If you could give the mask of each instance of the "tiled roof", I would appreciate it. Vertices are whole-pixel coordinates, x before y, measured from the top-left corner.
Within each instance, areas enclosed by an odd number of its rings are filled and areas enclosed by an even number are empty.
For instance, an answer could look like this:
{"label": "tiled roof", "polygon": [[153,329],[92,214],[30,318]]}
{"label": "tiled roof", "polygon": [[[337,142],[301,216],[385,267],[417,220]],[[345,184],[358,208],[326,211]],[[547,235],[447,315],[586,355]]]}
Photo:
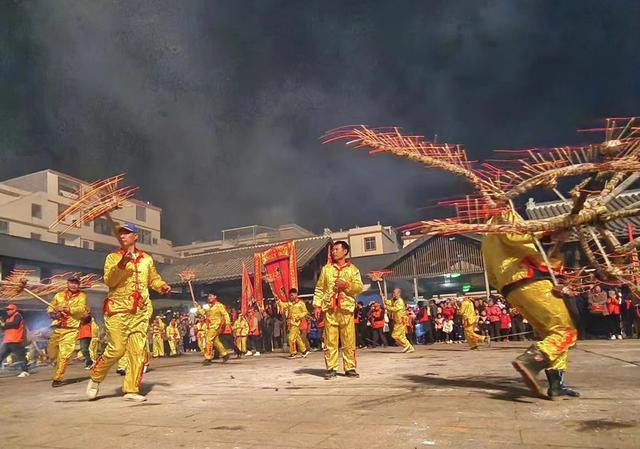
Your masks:
{"label": "tiled roof", "polygon": [[[532,201],[527,205],[526,210],[527,216],[531,219],[546,219],[569,213],[572,207],[571,201],[559,201],[536,203]],[[640,190],[631,190],[618,195],[608,204],[609,209],[613,211],[627,208],[633,204],[635,208],[640,206]],[[617,220],[607,224],[607,228],[619,236],[627,236],[627,222],[632,224],[634,235],[640,231],[640,218],[634,216],[633,218]]]}
{"label": "tiled roof", "polygon": [[[253,261],[254,253],[263,251],[277,243],[268,244],[222,250],[203,255],[178,260],[172,264],[163,266],[159,270],[164,279],[172,285],[183,285],[177,273],[186,270],[196,271],[196,277],[193,283],[197,284],[210,283],[229,280],[240,279],[242,274],[242,262],[246,263],[249,273],[253,274]],[[294,239],[298,261],[298,269],[302,268],[307,264],[321,251],[328,245],[330,238],[325,236]]]}

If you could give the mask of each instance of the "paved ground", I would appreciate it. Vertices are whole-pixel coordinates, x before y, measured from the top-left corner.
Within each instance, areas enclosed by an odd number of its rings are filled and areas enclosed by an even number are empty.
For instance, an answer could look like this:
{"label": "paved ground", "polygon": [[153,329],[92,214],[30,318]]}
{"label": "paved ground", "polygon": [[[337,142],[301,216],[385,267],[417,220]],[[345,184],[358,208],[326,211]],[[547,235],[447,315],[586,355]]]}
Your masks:
{"label": "paved ground", "polygon": [[569,382],[583,393],[582,400],[554,402],[531,398],[508,363],[526,343],[503,343],[481,351],[469,351],[463,345],[440,345],[419,348],[414,354],[402,355],[394,349],[359,351],[360,379],[340,377],[332,381],[324,381],[322,355],[316,352],[304,360],[285,360],[283,353],[203,367],[195,354],[156,361],[144,381],[147,403],[134,404],[121,400],[119,389],[121,378],[114,373],[102,384],[100,401],[84,401],[86,371],[77,365],[70,368],[67,378],[74,383],[55,389],[50,388],[50,367],[24,380],[3,375],[0,379],[0,448],[79,448],[86,449],[121,448],[424,448],[428,447],[459,448],[640,448],[640,340],[583,342],[573,353]]}

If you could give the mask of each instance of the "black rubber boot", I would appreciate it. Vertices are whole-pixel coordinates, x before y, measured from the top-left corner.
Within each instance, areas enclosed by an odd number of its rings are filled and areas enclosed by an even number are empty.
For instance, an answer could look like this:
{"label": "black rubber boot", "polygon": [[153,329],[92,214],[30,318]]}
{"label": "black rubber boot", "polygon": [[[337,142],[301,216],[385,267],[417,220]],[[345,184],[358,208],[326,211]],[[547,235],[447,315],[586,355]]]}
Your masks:
{"label": "black rubber boot", "polygon": [[64,385],[65,384],[61,381],[57,380],[53,380],[51,386],[54,388],[60,387]]}
{"label": "black rubber boot", "polygon": [[548,397],[542,387],[538,382],[537,377],[540,372],[549,366],[549,359],[545,354],[538,350],[536,346],[532,345],[521,355],[512,362],[513,367],[519,372],[528,388],[534,393],[540,397],[544,398]]}
{"label": "black rubber boot", "polygon": [[122,376],[124,376],[126,374],[126,370],[122,368],[117,368],[116,373]]}
{"label": "black rubber boot", "polygon": [[325,380],[330,380],[336,378],[337,374],[338,373],[334,370],[327,370],[324,376]]}
{"label": "black rubber boot", "polygon": [[345,375],[346,377],[355,378],[359,378],[360,376],[354,369],[353,370],[349,370],[345,371]]}
{"label": "black rubber boot", "polygon": [[564,370],[552,370],[550,369],[545,371],[549,383],[549,387],[547,391],[548,398],[552,400],[560,400],[576,398],[580,397],[580,394],[576,391],[565,385],[563,380]]}
{"label": "black rubber boot", "polygon": [[228,361],[230,357],[228,353],[226,354],[222,357],[222,363],[226,363]]}

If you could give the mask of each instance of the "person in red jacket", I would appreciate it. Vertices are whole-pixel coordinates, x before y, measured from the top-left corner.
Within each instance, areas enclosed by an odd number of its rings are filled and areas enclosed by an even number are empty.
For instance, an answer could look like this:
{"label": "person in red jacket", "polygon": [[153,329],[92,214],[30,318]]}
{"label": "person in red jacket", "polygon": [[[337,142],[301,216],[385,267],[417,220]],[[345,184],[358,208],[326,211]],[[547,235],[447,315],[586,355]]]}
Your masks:
{"label": "person in red jacket", "polygon": [[506,309],[502,309],[502,312],[500,316],[500,332],[503,337],[502,341],[509,341],[509,337],[505,337],[510,334],[511,329],[512,325],[511,320],[508,309],[504,308]]}
{"label": "person in red jacket", "polygon": [[251,308],[248,315],[249,330],[248,339],[248,348],[247,355],[260,356],[259,348],[260,338],[261,333],[260,330],[260,312],[256,311],[255,309]]}
{"label": "person in red jacket", "polygon": [[380,343],[383,347],[387,346],[387,342],[386,337],[384,333],[384,323],[385,312],[378,303],[373,303],[370,315],[370,320],[372,331],[372,342],[373,347],[377,347]]}
{"label": "person in red jacket", "polygon": [[77,339],[80,344],[80,349],[84,357],[85,365],[85,369],[88,370],[93,365],[93,361],[90,354],[89,348],[91,343],[92,337],[92,318],[90,309],[87,309],[87,311],[83,317],[80,322],[80,326],[78,335]]}
{"label": "person in red jacket", "polygon": [[496,305],[492,299],[489,299],[487,307],[485,308],[486,314],[489,320],[489,333],[491,338],[498,338],[500,335],[500,323],[502,312],[499,306]]}
{"label": "person in red jacket", "polygon": [[4,322],[0,320],[0,324],[4,329],[3,341],[0,347],[0,364],[9,354],[13,354],[21,372],[17,377],[25,377],[29,376],[28,370],[25,357],[25,350],[24,346],[26,337],[26,329],[23,317],[19,312],[16,304],[10,304],[6,306],[7,318]]}
{"label": "person in red jacket", "polygon": [[619,297],[617,291],[612,289],[608,293],[606,304],[608,312],[609,325],[609,329],[610,339],[622,339],[621,330],[621,302]]}

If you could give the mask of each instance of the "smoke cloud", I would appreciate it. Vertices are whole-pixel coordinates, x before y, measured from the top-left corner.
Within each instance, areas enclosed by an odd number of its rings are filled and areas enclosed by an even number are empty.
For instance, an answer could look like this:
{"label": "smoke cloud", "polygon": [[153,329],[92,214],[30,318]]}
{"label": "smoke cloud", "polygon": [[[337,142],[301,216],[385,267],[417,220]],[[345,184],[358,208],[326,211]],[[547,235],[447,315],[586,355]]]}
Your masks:
{"label": "smoke cloud", "polygon": [[1,41],[0,92],[0,179],[51,167],[91,181],[125,170],[130,184],[142,187],[138,196],[164,208],[164,234],[177,243],[218,238],[220,229],[253,224],[276,225],[294,221],[315,231],[376,223],[397,225],[440,212],[424,208],[438,198],[464,193],[465,186],[450,177],[384,155],[370,156],[345,149],[341,144],[322,147],[318,139],[325,131],[345,124],[398,125],[411,132],[467,145],[472,156],[483,159],[493,149],[577,142],[574,130],[604,116],[638,114],[640,54],[635,47],[640,5],[632,1],[534,2],[488,1],[446,2],[323,1],[319,2],[273,1],[248,2],[144,0],[138,1],[15,1],[0,5]]}

